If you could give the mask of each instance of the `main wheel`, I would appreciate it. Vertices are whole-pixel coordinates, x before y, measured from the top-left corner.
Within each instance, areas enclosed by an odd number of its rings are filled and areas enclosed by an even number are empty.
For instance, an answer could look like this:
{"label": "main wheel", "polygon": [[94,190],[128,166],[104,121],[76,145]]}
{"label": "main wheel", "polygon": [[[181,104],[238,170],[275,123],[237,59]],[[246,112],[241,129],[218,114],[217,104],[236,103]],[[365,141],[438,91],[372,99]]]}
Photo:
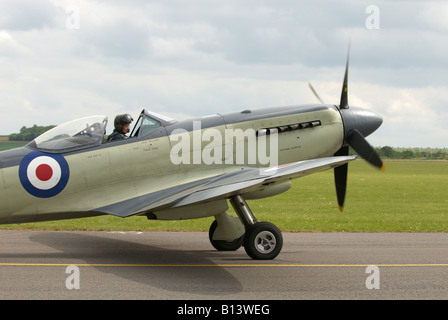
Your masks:
{"label": "main wheel", "polygon": [[241,246],[243,242],[244,235],[232,241],[218,240],[213,240],[213,235],[218,225],[216,219],[211,225],[209,231],[209,239],[213,247],[219,251],[234,251],[238,250]]}
{"label": "main wheel", "polygon": [[267,222],[259,222],[250,226],[246,231],[244,238],[244,247],[247,253],[251,258],[259,260],[271,260],[275,258],[280,252],[282,248],[283,242],[281,231],[274,224]]}

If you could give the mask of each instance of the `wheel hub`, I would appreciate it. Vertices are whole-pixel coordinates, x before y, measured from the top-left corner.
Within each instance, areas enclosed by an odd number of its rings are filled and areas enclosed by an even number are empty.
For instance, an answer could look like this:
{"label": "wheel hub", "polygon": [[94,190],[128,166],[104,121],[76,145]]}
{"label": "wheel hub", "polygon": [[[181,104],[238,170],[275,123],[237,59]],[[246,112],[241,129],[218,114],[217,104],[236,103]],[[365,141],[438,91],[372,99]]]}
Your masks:
{"label": "wheel hub", "polygon": [[269,253],[275,249],[276,243],[276,239],[273,233],[272,233],[268,231],[261,231],[255,238],[255,242],[254,240],[255,248],[261,253],[265,253],[263,254]]}

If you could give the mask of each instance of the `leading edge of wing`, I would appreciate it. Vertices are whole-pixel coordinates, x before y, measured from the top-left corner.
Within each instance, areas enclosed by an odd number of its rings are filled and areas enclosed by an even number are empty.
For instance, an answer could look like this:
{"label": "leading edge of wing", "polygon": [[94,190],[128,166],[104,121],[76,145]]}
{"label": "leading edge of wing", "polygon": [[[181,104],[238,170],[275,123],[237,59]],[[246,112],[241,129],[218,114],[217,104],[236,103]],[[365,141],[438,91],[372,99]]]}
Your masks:
{"label": "leading edge of wing", "polygon": [[[286,164],[278,166],[260,169],[251,169],[224,175],[215,180],[208,183],[202,188],[193,192],[176,203],[173,207],[185,206],[218,198],[228,197],[234,194],[243,194],[251,191],[258,185],[263,186],[285,181],[308,175],[314,173],[334,168],[354,160],[358,157],[355,156],[339,156],[307,160]],[[223,184],[223,181],[228,182]]]}

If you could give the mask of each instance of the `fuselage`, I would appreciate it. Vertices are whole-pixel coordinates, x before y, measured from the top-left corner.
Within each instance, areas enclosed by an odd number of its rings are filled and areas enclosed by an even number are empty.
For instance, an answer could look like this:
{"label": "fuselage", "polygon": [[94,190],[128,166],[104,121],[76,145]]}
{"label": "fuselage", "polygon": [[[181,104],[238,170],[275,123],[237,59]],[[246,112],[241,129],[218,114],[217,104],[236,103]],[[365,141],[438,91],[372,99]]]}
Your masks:
{"label": "fuselage", "polygon": [[[0,223],[19,223],[92,216],[98,214],[95,209],[178,185],[250,167],[269,167],[304,160],[332,156],[344,145],[345,132],[343,118],[339,109],[333,105],[306,105],[250,110],[210,116],[165,124],[124,140],[61,152],[49,152],[32,146],[0,152]],[[67,166],[63,166],[55,184],[59,184],[63,179],[67,180],[56,194],[35,193],[26,187],[24,180],[28,180],[31,160],[26,159],[39,152],[40,159],[48,159],[57,154],[64,159]],[[45,175],[56,174],[42,165],[36,179],[46,180]],[[42,189],[46,189],[44,181],[37,181],[42,183]],[[276,135],[277,141],[270,139]],[[275,150],[271,148],[275,142]],[[26,160],[28,167],[24,168]]]}

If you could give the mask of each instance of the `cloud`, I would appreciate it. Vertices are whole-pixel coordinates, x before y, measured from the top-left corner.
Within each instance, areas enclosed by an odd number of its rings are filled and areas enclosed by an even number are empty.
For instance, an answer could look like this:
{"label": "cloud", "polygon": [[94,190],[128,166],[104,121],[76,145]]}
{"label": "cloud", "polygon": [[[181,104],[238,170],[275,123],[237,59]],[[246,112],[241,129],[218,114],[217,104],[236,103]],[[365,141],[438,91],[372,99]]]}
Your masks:
{"label": "cloud", "polygon": [[14,57],[21,56],[25,55],[29,53],[29,50],[15,39],[11,36],[11,34],[5,31],[1,30],[0,31],[0,56],[3,56],[8,57],[13,59]]}
{"label": "cloud", "polygon": [[55,27],[55,20],[57,9],[52,4],[47,1],[11,0],[2,0],[0,7],[0,29],[15,30],[29,30],[40,29],[46,27]]}
{"label": "cloud", "polygon": [[446,110],[448,80],[446,76],[448,50],[446,14],[448,6],[442,2],[376,1],[381,20],[379,30],[370,30],[365,27],[367,1],[254,1],[211,1],[207,0],[135,1],[114,0],[104,1],[69,1],[22,0],[18,1],[2,1],[0,11],[0,111],[11,120],[0,129],[0,135],[16,132],[24,125],[60,123],[91,114],[106,114],[112,119],[116,113],[132,112],[136,117],[142,108],[181,117],[206,115],[252,108],[317,102],[307,87],[309,79],[326,102],[338,105],[349,37],[352,41],[350,56],[349,99],[350,104],[371,108],[384,116],[384,125],[368,139],[378,145],[411,146],[446,146],[448,116]]}

